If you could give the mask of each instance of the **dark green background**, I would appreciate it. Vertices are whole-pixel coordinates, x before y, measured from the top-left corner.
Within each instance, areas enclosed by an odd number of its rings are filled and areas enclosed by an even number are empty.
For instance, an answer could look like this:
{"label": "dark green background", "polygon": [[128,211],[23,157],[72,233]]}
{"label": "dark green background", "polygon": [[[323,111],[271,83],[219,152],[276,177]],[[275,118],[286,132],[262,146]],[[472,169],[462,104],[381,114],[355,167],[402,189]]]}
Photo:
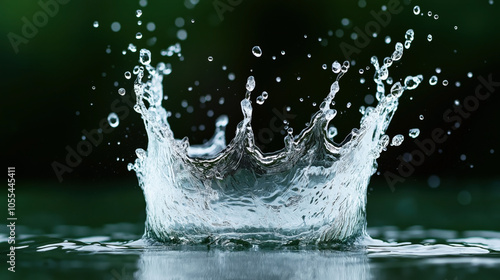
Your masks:
{"label": "dark green background", "polygon": [[[106,192],[117,193],[124,191],[134,192],[125,203],[142,210],[142,201],[134,173],[126,171],[126,164],[135,160],[134,150],[139,147],[146,148],[147,141],[140,116],[132,111],[113,132],[104,136],[104,141],[71,173],[65,174],[61,184],[57,179],[51,166],[54,161],[64,163],[67,145],[75,148],[81,138],[83,129],[95,129],[110,112],[110,104],[119,97],[115,81],[131,95],[133,82],[125,79],[123,73],[138,63],[138,53],[121,54],[131,41],[139,48],[147,47],[152,51],[154,64],[160,61],[172,63],[173,73],[164,79],[164,91],[170,97],[163,105],[173,113],[182,112],[182,119],[171,118],[170,122],[177,138],[189,136],[191,143],[201,143],[212,135],[215,118],[206,117],[207,110],[229,115],[228,141],[232,138],[237,123],[242,119],[238,102],[243,98],[246,79],[249,75],[255,75],[257,86],[253,98],[265,89],[271,95],[263,106],[254,105],[254,129],[256,133],[269,126],[273,107],[280,111],[290,105],[295,116],[290,125],[298,132],[317,109],[311,102],[321,103],[336,76],[330,71],[321,69],[321,65],[344,60],[339,46],[342,42],[353,43],[349,36],[355,26],[362,28],[374,19],[369,11],[380,12],[380,6],[390,1],[368,1],[366,8],[359,8],[356,1],[256,1],[244,0],[232,10],[224,13],[224,21],[218,17],[212,1],[202,1],[193,9],[187,9],[182,1],[150,1],[143,10],[142,27],[136,24],[135,10],[139,8],[138,1],[72,1],[59,7],[59,12],[15,53],[7,37],[8,32],[21,33],[22,17],[30,19],[41,9],[36,1],[3,0],[0,6],[0,53],[2,99],[0,103],[2,160],[4,166],[16,166],[19,192],[44,194],[40,189],[67,193],[76,199],[64,202],[81,206]],[[461,100],[472,94],[479,83],[476,78],[492,74],[494,80],[500,80],[498,2],[491,6],[487,0],[473,1],[402,1],[403,11],[393,16],[390,22],[368,46],[352,57],[357,63],[340,82],[341,90],[337,99],[337,109],[341,112],[335,122],[343,136],[359,124],[360,115],[357,111],[367,93],[374,94],[374,85],[370,80],[372,70],[360,76],[358,68],[368,66],[372,54],[382,58],[390,54],[396,41],[402,41],[406,30],[413,27],[417,35],[411,49],[406,51],[401,62],[391,68],[391,76],[397,79],[410,75],[423,74],[426,80],[418,89],[404,94],[400,106],[388,131],[388,135],[405,134],[406,141],[399,147],[389,147],[378,161],[380,172],[397,172],[398,156],[417,148],[413,140],[407,136],[408,129],[416,127],[421,129],[420,139],[426,139],[435,127],[449,128],[442,116],[456,99]],[[465,189],[492,199],[489,205],[498,205],[498,161],[500,152],[498,122],[498,92],[496,92],[439,147],[444,152],[432,154],[404,183],[396,185],[396,196],[392,194],[383,176],[374,176],[370,191],[372,195],[389,196],[392,203],[402,201],[416,192],[436,197],[448,197],[450,205],[458,206],[456,194]],[[181,43],[184,60],[159,56],[160,51],[177,42],[174,19],[184,17],[189,38]],[[429,10],[440,15],[438,20],[413,15],[412,7],[419,4],[425,14]],[[282,137],[277,135],[270,144],[258,143],[264,151],[273,151],[282,147]],[[442,68],[439,85],[432,87],[427,82],[436,67]],[[431,189],[425,184],[429,175],[438,175],[442,182],[439,188]],[[183,99],[196,108],[193,114],[189,114],[179,105]],[[250,49],[255,45],[261,46],[264,53],[259,59],[253,56]],[[344,37],[328,36],[328,30],[345,29]],[[203,106],[197,100],[207,94],[211,94],[212,101]],[[122,23],[120,32],[112,32],[110,26],[115,21]],[[190,127],[205,124],[207,130],[192,132]],[[153,33],[145,30],[148,21],[157,24]],[[351,23],[347,28],[341,25],[341,18],[349,18]],[[137,40],[133,37],[138,30],[144,33],[143,40]],[[382,204],[370,211],[380,210],[380,216],[386,215]],[[236,81],[228,81],[228,72],[236,73]],[[157,43],[148,47],[147,40],[157,37]],[[388,45],[382,41],[388,34],[393,42]],[[440,84],[444,78],[451,82],[446,88]],[[223,106],[216,102],[221,96],[227,100]],[[425,39],[430,32],[434,38],[431,43]],[[360,85],[359,77],[364,77],[368,83]],[[99,21],[100,28],[91,27],[95,20]],[[466,161],[460,161],[460,154],[468,155]],[[474,72],[474,78],[468,79],[466,73]],[[282,83],[275,83],[276,76],[282,77]],[[454,87],[455,81],[461,81],[461,88]],[[352,108],[346,109],[346,102],[352,102]],[[391,203],[387,211],[398,208]],[[418,117],[421,113],[426,117],[422,122]],[[109,55],[105,51],[108,45],[112,50]],[[214,56],[212,63],[207,60],[208,56]],[[280,55],[281,50],[287,51],[285,56]],[[52,203],[48,195],[44,200]]]}

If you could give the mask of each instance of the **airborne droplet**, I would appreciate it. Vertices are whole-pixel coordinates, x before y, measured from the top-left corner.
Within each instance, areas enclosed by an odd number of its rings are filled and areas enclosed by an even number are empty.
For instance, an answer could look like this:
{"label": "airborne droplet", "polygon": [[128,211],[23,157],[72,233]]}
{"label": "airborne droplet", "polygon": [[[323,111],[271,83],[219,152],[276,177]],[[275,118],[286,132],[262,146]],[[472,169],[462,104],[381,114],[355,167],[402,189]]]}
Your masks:
{"label": "airborne droplet", "polygon": [[114,128],[118,126],[119,124],[119,119],[117,114],[113,112],[109,114],[107,118],[109,125]]}
{"label": "airborne droplet", "polygon": [[420,13],[420,7],[418,6],[414,6],[413,11],[415,15],[419,15]]}
{"label": "airborne droplet", "polygon": [[417,128],[412,128],[414,129],[410,129],[409,132],[409,136],[412,138],[417,138],[419,136],[420,132],[421,131]]}
{"label": "airborne droplet", "polygon": [[332,67],[332,71],[337,74],[338,73],[341,71],[341,65],[338,61],[334,61],[336,62],[333,62]]}
{"label": "airborne droplet", "polygon": [[145,49],[141,49],[140,52],[140,63],[144,65],[149,65],[151,61],[151,52],[149,50]]}
{"label": "airborne droplet", "polygon": [[403,143],[404,139],[404,136],[401,134],[397,134],[399,135],[395,135],[392,140],[391,145],[392,146],[399,146]]}
{"label": "airborne droplet", "polygon": [[260,57],[262,55],[262,51],[260,47],[259,46],[255,46],[252,48],[252,52],[255,57]]}

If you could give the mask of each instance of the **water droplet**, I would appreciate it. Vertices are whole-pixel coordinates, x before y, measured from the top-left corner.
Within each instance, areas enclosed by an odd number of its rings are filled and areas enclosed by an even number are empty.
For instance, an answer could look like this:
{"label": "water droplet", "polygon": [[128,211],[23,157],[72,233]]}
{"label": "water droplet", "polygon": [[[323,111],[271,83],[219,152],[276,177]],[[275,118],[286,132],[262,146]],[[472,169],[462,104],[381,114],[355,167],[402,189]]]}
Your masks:
{"label": "water droplet", "polygon": [[440,178],[436,175],[431,175],[430,177],[429,175],[428,182],[427,180],[429,186],[432,188],[436,188],[439,187],[440,183]]}
{"label": "water droplet", "polygon": [[429,83],[432,87],[433,86],[437,84],[438,80],[437,76],[434,75],[429,79]]}
{"label": "water droplet", "polygon": [[118,22],[114,22],[111,24],[111,28],[113,32],[116,32],[120,31],[121,27],[121,24]]}
{"label": "water droplet", "polygon": [[390,36],[386,36],[384,41],[385,41],[386,44],[390,44],[391,42],[391,37]]}
{"label": "water droplet", "polygon": [[435,18],[437,20],[439,17],[438,13],[437,15],[436,13],[434,16],[434,20]]}
{"label": "water droplet", "polygon": [[412,90],[418,87],[418,86],[421,82],[423,80],[423,76],[422,75],[418,75],[416,76],[410,76],[406,77],[404,82],[405,86],[405,89]]}
{"label": "water droplet", "polygon": [[131,43],[130,43],[128,47],[128,51],[129,50],[133,52],[136,52],[137,51],[137,47]]}
{"label": "water droplet", "polygon": [[438,74],[442,73],[441,72],[441,67],[440,69],[439,67],[435,69],[435,72]]}
{"label": "water droplet", "polygon": [[473,73],[472,72],[468,72],[467,75],[468,78],[472,78],[473,77]]}
{"label": "water droplet", "polygon": [[443,80],[442,84],[444,85],[442,86],[447,86],[448,85],[448,81],[447,80]]}
{"label": "water droplet", "polygon": [[230,73],[228,74],[228,78],[230,81],[234,81],[235,79],[235,74],[234,73]]}
{"label": "water droplet", "polygon": [[175,26],[179,28],[183,27],[185,24],[185,20],[181,17],[177,17],[174,22]]}
{"label": "water droplet", "polygon": [[391,94],[392,94],[397,97],[400,97],[402,94],[404,90],[403,91],[403,87],[402,87],[400,82],[398,82],[394,84],[391,88]]}
{"label": "water droplet", "polygon": [[252,92],[255,88],[255,80],[253,76],[249,76],[247,80],[246,86],[246,90],[250,92]]}
{"label": "water droplet", "polygon": [[213,57],[212,56],[208,56],[208,61],[211,62],[213,61]]}
{"label": "water droplet", "polygon": [[454,26],[454,30],[458,30],[458,26]]}
{"label": "water droplet", "polygon": [[252,48],[252,52],[255,57],[261,57],[262,53],[262,51],[260,47],[259,46],[255,46]]}
{"label": "water droplet", "polygon": [[332,71],[335,73],[339,73],[341,70],[341,65],[338,61],[334,61],[336,62],[333,62],[332,67]]}
{"label": "water droplet", "polygon": [[421,131],[417,128],[412,128],[414,129],[410,129],[409,132],[409,136],[412,138],[417,138],[419,136],[420,132]]}
{"label": "water droplet", "polygon": [[325,64],[323,64],[322,67],[322,69],[326,70],[327,69],[327,65]]}
{"label": "water droplet", "polygon": [[96,28],[100,27],[99,26],[99,22],[98,21],[94,21],[93,23],[93,27]]}
{"label": "water droplet", "polygon": [[460,155],[460,159],[461,161],[465,161],[467,157],[465,156],[467,155],[464,154]]}
{"label": "water droplet", "polygon": [[94,86],[91,87],[93,91],[94,90],[97,88]]}
{"label": "water droplet", "polygon": [[285,55],[285,51],[283,49],[281,52],[281,55]]}
{"label": "water droplet", "polygon": [[143,35],[141,34],[143,33],[139,32],[137,33],[136,34],[136,39],[141,39]]}
{"label": "water droplet", "polygon": [[140,60],[139,60],[141,64],[145,65],[149,65],[151,61],[151,52],[149,50],[145,49],[141,49],[140,52]]}
{"label": "water droplet", "polygon": [[431,42],[433,38],[431,34],[430,33],[427,37],[427,39],[430,43]]}
{"label": "water droplet", "polygon": [[141,17],[142,13],[142,10],[138,9],[137,11],[136,9],[136,16],[137,18]]}
{"label": "water droplet", "polygon": [[262,96],[265,100],[268,99],[268,95],[269,96],[267,92],[265,91],[263,91],[262,94]]}
{"label": "water droplet", "polygon": [[414,33],[413,29],[408,29],[410,30],[407,30],[405,34],[405,38],[406,40],[411,42],[412,41],[414,40]]}
{"label": "water droplet", "polygon": [[109,114],[107,118],[109,125],[114,128],[118,126],[119,124],[119,119],[117,114],[113,112]]}
{"label": "water droplet", "polygon": [[177,38],[180,40],[186,40],[187,38],[187,31],[183,29],[181,29],[177,31]]}
{"label": "water droplet", "polygon": [[429,17],[432,16],[432,12],[430,11],[429,10],[427,14]]}
{"label": "water droplet", "polygon": [[131,73],[128,71],[127,70],[124,74],[124,75],[126,79],[130,79],[131,77]]}
{"label": "water droplet", "polygon": [[424,120],[425,116],[424,118],[424,115],[420,115],[419,118],[420,120]]}
{"label": "water droplet", "polygon": [[264,96],[259,96],[256,98],[256,102],[259,106],[260,105],[264,104],[265,100],[263,97]]}
{"label": "water droplet", "polygon": [[364,73],[364,69],[359,69],[359,74],[363,74]]}
{"label": "water droplet", "polygon": [[391,146],[399,146],[403,143],[404,139],[404,136],[401,134],[397,134],[399,135],[395,135],[392,139]]}
{"label": "water droplet", "polygon": [[276,82],[279,82],[277,83],[281,82],[281,78],[280,77],[276,77]]}
{"label": "water droplet", "polygon": [[156,28],[156,26],[154,22],[148,22],[146,28],[148,31],[153,32]]}
{"label": "water droplet", "polygon": [[420,7],[418,6],[414,6],[413,11],[415,15],[419,15],[421,11],[420,12]]}
{"label": "water droplet", "polygon": [[490,5],[493,5],[494,4],[494,0],[490,0],[488,1]]}
{"label": "water droplet", "polygon": [[120,88],[118,91],[118,93],[122,96],[124,96],[126,94],[126,90],[124,88]]}
{"label": "water droplet", "polygon": [[338,129],[336,127],[332,126],[328,128],[328,138],[332,139],[333,138],[338,135]]}
{"label": "water droplet", "polygon": [[307,54],[307,57],[310,58],[313,56],[311,54]]}

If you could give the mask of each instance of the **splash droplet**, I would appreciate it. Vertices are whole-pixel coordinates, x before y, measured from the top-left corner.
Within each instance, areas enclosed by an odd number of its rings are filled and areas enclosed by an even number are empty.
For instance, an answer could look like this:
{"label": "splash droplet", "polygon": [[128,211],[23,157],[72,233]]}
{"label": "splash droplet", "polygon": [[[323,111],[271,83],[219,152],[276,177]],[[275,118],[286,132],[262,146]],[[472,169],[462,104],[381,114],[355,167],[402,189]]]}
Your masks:
{"label": "splash droplet", "polygon": [[93,27],[96,28],[100,27],[99,26],[99,22],[98,21],[94,21],[93,23]]}
{"label": "splash droplet", "polygon": [[436,85],[438,81],[437,75],[436,77],[435,75],[433,76],[429,79],[429,84],[432,86]]}
{"label": "splash droplet", "polygon": [[256,98],[256,102],[259,106],[260,105],[264,104],[265,100],[263,97],[264,96],[259,96]]}
{"label": "splash droplet", "polygon": [[137,33],[136,34],[136,39],[141,39],[143,35],[141,34],[143,33],[139,32]]}
{"label": "splash droplet", "polygon": [[397,134],[399,135],[395,135],[392,140],[391,145],[392,146],[399,146],[403,143],[404,139],[404,136],[401,134]]}
{"label": "splash droplet", "polygon": [[124,74],[124,75],[126,79],[130,79],[131,77],[131,73],[128,71],[127,70]]}
{"label": "splash droplet", "polygon": [[409,136],[412,138],[417,138],[420,134],[420,130],[417,128],[412,128],[414,129],[410,129],[409,132]]}
{"label": "splash droplet", "polygon": [[336,62],[333,62],[332,67],[332,71],[337,74],[338,73],[341,71],[341,65],[338,61],[334,61]]}
{"label": "splash droplet", "polygon": [[213,61],[213,57],[211,56],[209,56],[208,59],[209,62],[212,62]]}
{"label": "splash droplet", "polygon": [[142,10],[138,9],[137,11],[136,9],[136,16],[137,18],[141,17],[142,13]]}
{"label": "splash droplet", "polygon": [[247,91],[252,92],[255,88],[255,80],[253,76],[249,76],[247,80],[246,87]]}
{"label": "splash droplet", "polygon": [[434,37],[430,34],[428,34],[427,39],[430,43],[431,42],[433,38]]}
{"label": "splash droplet", "polygon": [[141,49],[140,52],[140,63],[144,65],[149,65],[151,61],[151,52],[149,50],[145,49]]}
{"label": "splash droplet", "polygon": [[117,114],[113,112],[109,114],[107,118],[109,125],[114,128],[118,126],[119,124],[119,119]]}
{"label": "splash droplet", "polygon": [[255,46],[252,48],[252,52],[255,57],[261,57],[262,53],[262,51],[260,47],[259,46]]}
{"label": "splash droplet", "polygon": [[420,8],[417,4],[417,6],[414,6],[413,11],[415,15],[419,15],[421,11],[420,12]]}
{"label": "splash droplet", "polygon": [[406,77],[404,82],[405,86],[406,89],[411,90],[415,89],[420,84],[423,79],[423,77],[422,75],[419,75],[415,76],[410,76]]}
{"label": "splash droplet", "polygon": [[118,93],[122,96],[124,96],[126,94],[126,90],[124,88],[120,88],[118,91]]}

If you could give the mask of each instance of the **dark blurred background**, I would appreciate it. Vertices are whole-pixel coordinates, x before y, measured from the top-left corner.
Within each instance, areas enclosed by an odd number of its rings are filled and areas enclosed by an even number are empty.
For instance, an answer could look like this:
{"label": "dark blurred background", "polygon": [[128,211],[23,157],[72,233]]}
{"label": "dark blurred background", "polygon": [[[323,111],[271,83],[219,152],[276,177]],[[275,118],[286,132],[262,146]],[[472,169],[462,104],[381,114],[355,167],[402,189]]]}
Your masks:
{"label": "dark blurred background", "polygon": [[[406,92],[387,133],[391,136],[402,133],[406,139],[400,147],[388,147],[378,161],[380,174],[373,177],[369,190],[370,195],[385,199],[386,203],[368,202],[373,224],[385,224],[384,216],[393,214],[396,224],[426,224],[438,227],[452,216],[454,207],[469,207],[498,220],[500,193],[499,161],[498,88],[448,136],[447,142],[436,145],[436,152],[429,156],[404,181],[390,187],[384,176],[388,171],[398,175],[399,157],[418,149],[414,139],[408,137],[408,129],[420,128],[419,140],[428,139],[435,128],[450,130],[452,124],[443,121],[443,113],[475,92],[480,76],[500,82],[500,73],[498,4],[487,1],[300,1],[296,0],[258,1],[241,0],[187,1],[136,1],[40,1],[58,4],[49,13],[36,1],[4,0],[0,5],[1,56],[0,54],[2,103],[0,102],[3,165],[16,167],[19,192],[26,195],[24,212],[37,211],[33,205],[49,205],[54,202],[50,194],[65,193],[69,199],[57,202],[70,212],[78,213],[78,208],[93,204],[96,213],[115,200],[128,206],[128,211],[138,213],[132,218],[142,223],[144,202],[134,173],[127,171],[126,165],[135,160],[135,149],[148,147],[141,117],[129,107],[117,128],[104,136],[103,141],[75,167],[58,179],[53,167],[55,161],[66,165],[67,147],[75,150],[82,139],[82,130],[96,130],[113,110],[112,103],[118,101],[122,109],[126,106],[118,93],[118,88],[126,88],[126,98],[133,100],[133,79],[127,80],[123,74],[138,64],[138,52],[127,50],[129,43],[151,50],[154,65],[161,61],[171,64],[173,72],[164,78],[165,106],[173,114],[169,121],[177,139],[188,135],[191,144],[201,144],[212,136],[216,117],[226,113],[230,118],[227,140],[232,139],[237,124],[242,118],[238,102],[244,97],[246,78],[255,75],[257,87],[253,94],[255,135],[271,126],[270,120],[290,105],[288,120],[296,133],[303,129],[320,104],[336,77],[331,70],[332,61],[346,59],[340,46],[356,46],[351,34],[377,20],[373,13],[392,14],[375,38],[369,35],[369,42],[350,56],[353,61],[350,71],[341,80],[336,106],[339,114],[334,121],[339,130],[338,143],[353,128],[358,126],[361,115],[357,110],[374,96],[373,68],[361,75],[358,70],[369,65],[370,57],[376,54],[380,59],[393,53],[395,42],[403,41],[406,29],[414,28],[416,37],[412,46],[390,70],[390,76],[396,81],[410,75],[424,74],[424,82],[416,90]],[[272,137],[257,138],[257,142],[263,151],[275,151],[283,146],[282,131],[273,131]],[[418,210],[429,207],[443,212],[444,217],[421,219]],[[106,223],[127,220],[121,209],[108,210]],[[180,42],[182,56],[161,56],[162,51]],[[262,105],[256,105],[255,98],[263,91],[269,92],[269,99]],[[257,44],[264,53],[257,59],[250,50]],[[430,86],[428,81],[433,74],[439,78],[438,85]],[[81,217],[73,221],[59,220],[51,223],[77,223],[85,220]],[[39,24],[33,30],[26,30],[26,21]],[[413,14],[414,5],[420,5],[423,16]],[[140,18],[135,17],[137,8],[144,12]],[[423,204],[411,200],[421,195]],[[390,13],[393,4],[401,12]],[[137,31],[142,33],[142,39],[135,39]],[[496,226],[477,224],[476,228]],[[392,43],[384,43],[388,35]],[[432,42],[426,39],[432,33]]]}

